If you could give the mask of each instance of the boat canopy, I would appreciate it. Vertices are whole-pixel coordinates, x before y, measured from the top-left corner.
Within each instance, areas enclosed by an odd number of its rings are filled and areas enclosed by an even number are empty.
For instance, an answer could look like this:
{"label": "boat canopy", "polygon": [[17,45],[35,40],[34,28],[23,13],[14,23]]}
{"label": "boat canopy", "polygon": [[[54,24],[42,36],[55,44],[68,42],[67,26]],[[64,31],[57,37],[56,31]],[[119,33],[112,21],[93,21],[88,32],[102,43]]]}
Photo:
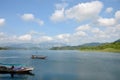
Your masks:
{"label": "boat canopy", "polygon": [[22,66],[26,66],[27,65],[19,64],[12,64],[0,63],[0,65],[7,66],[18,66],[18,67]]}

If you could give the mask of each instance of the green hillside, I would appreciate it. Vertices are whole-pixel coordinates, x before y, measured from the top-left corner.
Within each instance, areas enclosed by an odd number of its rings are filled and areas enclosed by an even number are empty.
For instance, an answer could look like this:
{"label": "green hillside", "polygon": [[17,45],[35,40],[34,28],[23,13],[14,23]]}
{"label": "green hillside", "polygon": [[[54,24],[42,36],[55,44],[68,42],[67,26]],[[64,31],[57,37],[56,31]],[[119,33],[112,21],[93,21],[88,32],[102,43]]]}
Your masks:
{"label": "green hillside", "polygon": [[120,38],[119,40],[109,43],[105,43],[100,45],[94,46],[90,46],[90,45],[88,46],[84,45],[76,46],[72,46],[58,47],[54,47],[50,49],[55,50],[75,50],[88,51],[100,51],[113,52],[120,52]]}
{"label": "green hillside", "polygon": [[81,50],[88,51],[86,50],[91,51],[89,50],[94,51],[102,51],[115,52],[120,52],[120,42],[115,42],[111,43],[107,43],[97,46],[87,46],[89,47],[86,46],[80,47],[80,51]]}

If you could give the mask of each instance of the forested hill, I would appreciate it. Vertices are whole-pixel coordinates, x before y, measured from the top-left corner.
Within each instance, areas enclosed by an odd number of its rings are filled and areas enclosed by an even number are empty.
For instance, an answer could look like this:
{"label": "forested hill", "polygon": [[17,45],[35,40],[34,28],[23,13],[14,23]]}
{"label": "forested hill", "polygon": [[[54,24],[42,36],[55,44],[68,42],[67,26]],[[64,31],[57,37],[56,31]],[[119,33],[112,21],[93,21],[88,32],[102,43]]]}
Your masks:
{"label": "forested hill", "polygon": [[96,50],[100,51],[98,50],[103,51],[109,51],[120,52],[120,41],[114,41],[116,42],[109,43],[105,43],[98,46],[86,46],[80,47],[80,50]]}
{"label": "forested hill", "polygon": [[115,41],[114,42],[108,43],[104,43],[94,46],[92,46],[88,45],[90,46],[86,45],[74,46],[57,47],[50,48],[53,50],[76,50],[89,51],[102,51],[115,52],[120,52],[120,39]]}

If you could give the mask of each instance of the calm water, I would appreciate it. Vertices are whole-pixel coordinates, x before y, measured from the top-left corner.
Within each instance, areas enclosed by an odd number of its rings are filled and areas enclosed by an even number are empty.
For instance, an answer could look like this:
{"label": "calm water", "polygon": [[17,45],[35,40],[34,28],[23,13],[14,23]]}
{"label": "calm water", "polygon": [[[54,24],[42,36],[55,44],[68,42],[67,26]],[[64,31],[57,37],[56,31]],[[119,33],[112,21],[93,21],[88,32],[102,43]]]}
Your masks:
{"label": "calm water", "polygon": [[[35,69],[31,72],[35,74],[34,76],[26,75],[15,75],[15,78],[11,78],[10,75],[6,74],[7,75],[0,74],[0,80],[120,80],[120,54],[116,53],[90,52],[70,51],[72,50],[64,51],[60,51],[44,50],[40,50],[36,52],[35,50],[1,50],[0,53],[0,63],[9,63],[20,64],[24,64],[28,66],[31,66],[35,68]],[[32,54],[36,54],[43,55],[47,56],[47,59],[45,60],[32,59],[30,58]]]}

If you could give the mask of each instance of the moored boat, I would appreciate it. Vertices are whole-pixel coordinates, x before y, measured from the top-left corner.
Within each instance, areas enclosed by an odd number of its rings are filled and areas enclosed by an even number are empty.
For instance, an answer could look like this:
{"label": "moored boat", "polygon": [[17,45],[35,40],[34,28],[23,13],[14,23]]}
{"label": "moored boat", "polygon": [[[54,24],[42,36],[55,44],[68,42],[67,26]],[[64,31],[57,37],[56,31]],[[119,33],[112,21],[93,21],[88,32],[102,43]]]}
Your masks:
{"label": "moored boat", "polygon": [[5,66],[0,66],[0,73],[10,73],[21,74],[28,73],[34,69],[32,68],[28,67],[30,68],[26,67],[14,68],[13,69]]}
{"label": "moored boat", "polygon": [[26,67],[18,66],[17,64],[17,66],[13,64],[0,64],[0,74],[26,74],[31,72],[29,71],[31,71],[35,68],[30,67]]}

